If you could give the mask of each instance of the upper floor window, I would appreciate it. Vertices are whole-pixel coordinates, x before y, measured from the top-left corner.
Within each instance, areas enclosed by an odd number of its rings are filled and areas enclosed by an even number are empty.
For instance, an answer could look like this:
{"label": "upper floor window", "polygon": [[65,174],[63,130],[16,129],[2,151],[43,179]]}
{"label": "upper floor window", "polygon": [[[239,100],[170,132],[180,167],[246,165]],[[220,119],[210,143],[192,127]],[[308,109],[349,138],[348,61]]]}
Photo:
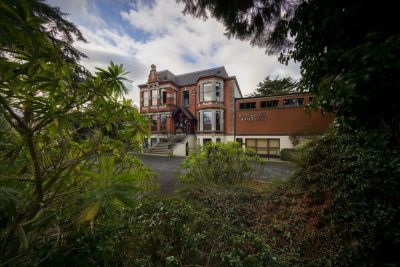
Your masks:
{"label": "upper floor window", "polygon": [[203,86],[203,97],[202,101],[212,101],[214,100],[214,96],[215,94],[214,89],[211,82],[209,83],[204,83]]}
{"label": "upper floor window", "polygon": [[309,97],[309,104],[310,106],[313,102],[314,97]]}
{"label": "upper floor window", "polygon": [[256,107],[256,102],[247,102],[243,103],[240,103],[240,109],[255,109]]}
{"label": "upper floor window", "polygon": [[199,92],[200,102],[211,101],[222,102],[223,100],[223,92],[222,83],[220,82],[207,82],[200,85],[199,86]]}
{"label": "upper floor window", "polygon": [[283,103],[285,107],[296,106],[302,106],[304,101],[304,99],[302,98],[293,98],[289,99],[285,99],[284,98]]}
{"label": "upper floor window", "polygon": [[262,108],[270,108],[277,107],[278,105],[278,100],[271,100],[267,101],[261,101],[260,106]]}
{"label": "upper floor window", "polygon": [[217,102],[221,102],[221,84],[220,82],[216,82],[215,89],[216,96],[216,100]]}
{"label": "upper floor window", "polygon": [[158,89],[153,90],[151,91],[152,97],[152,106],[156,106],[158,105],[157,100],[158,102]]}
{"label": "upper floor window", "polygon": [[183,105],[184,107],[188,107],[189,105],[189,90],[185,90],[184,92],[183,90]]}
{"label": "upper floor window", "polygon": [[149,91],[144,91],[143,94],[143,107],[148,107],[149,103]]}
{"label": "upper floor window", "polygon": [[166,89],[162,89],[161,92],[161,104],[164,105],[167,103],[167,93]]}

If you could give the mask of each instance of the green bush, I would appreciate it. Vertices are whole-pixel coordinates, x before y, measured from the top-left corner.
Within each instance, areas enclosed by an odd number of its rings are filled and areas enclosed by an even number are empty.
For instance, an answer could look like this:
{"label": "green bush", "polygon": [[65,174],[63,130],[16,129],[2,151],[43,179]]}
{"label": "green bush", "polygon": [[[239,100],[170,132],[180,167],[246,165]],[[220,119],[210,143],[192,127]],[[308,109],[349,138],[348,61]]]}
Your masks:
{"label": "green bush", "polygon": [[280,156],[282,160],[286,161],[295,162],[298,160],[299,154],[300,154],[298,150],[294,149],[282,149],[281,152],[281,156]]}
{"label": "green bush", "polygon": [[339,266],[369,266],[399,264],[400,238],[400,227],[399,223],[400,213],[399,205],[400,201],[399,189],[400,167],[400,157],[397,151],[388,145],[387,138],[380,133],[364,132],[347,133],[333,129],[331,132],[312,142],[302,153],[302,159],[299,163],[299,168],[293,177],[298,184],[313,196],[314,201],[322,203],[329,202],[329,209],[325,210],[322,216],[324,222],[331,225],[335,233],[335,238],[331,241],[336,247],[335,251],[328,257],[329,261]]}
{"label": "green bush", "polygon": [[235,142],[225,144],[223,143],[212,143],[210,142],[201,147],[199,150],[189,155],[182,164],[181,167],[187,170],[187,172],[179,178],[183,182],[197,182],[201,183],[206,182],[211,182],[229,184],[237,183],[247,179],[257,178],[258,172],[261,166],[260,160],[252,150],[246,150],[242,149],[240,144]]}
{"label": "green bush", "polygon": [[209,209],[204,206],[193,205],[182,199],[174,200],[148,200],[133,210],[126,211],[119,221],[103,220],[97,224],[94,231],[82,227],[67,238],[55,253],[46,259],[42,266],[268,266],[276,264],[270,249],[260,238],[244,229],[233,225],[223,217],[211,217]]}

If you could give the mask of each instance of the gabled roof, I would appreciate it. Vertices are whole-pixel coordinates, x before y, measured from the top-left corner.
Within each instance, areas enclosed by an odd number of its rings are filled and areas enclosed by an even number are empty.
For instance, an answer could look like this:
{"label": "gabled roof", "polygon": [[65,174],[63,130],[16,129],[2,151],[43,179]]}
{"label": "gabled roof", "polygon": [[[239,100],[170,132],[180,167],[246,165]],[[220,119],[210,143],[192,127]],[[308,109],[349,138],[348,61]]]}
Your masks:
{"label": "gabled roof", "polygon": [[222,67],[218,67],[204,70],[178,75],[175,75],[171,72],[168,70],[159,71],[158,76],[160,80],[160,82],[167,81],[171,81],[175,83],[176,85],[181,86],[193,84],[197,83],[197,81],[201,78],[211,76],[216,76],[224,78],[225,79],[230,77],[223,66],[220,66]]}
{"label": "gabled roof", "polygon": [[173,116],[171,117],[175,117],[176,114],[180,111],[188,118],[192,120],[196,120],[196,117],[192,115],[192,113],[187,109],[183,107],[179,107],[173,111],[171,115]]}

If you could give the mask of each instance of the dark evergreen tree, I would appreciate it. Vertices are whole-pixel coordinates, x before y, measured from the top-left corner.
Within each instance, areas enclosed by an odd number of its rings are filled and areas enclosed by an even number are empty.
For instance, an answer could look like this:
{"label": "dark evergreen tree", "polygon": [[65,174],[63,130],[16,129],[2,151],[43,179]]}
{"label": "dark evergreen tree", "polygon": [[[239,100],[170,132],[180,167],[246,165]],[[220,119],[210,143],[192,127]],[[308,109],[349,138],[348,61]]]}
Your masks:
{"label": "dark evergreen tree", "polygon": [[296,90],[298,86],[298,82],[294,79],[290,77],[281,78],[277,77],[274,78],[276,79],[272,79],[268,75],[263,81],[258,84],[256,90],[255,88],[255,92],[251,93],[249,96],[253,97],[266,96],[272,96],[277,95],[288,94],[296,92]]}

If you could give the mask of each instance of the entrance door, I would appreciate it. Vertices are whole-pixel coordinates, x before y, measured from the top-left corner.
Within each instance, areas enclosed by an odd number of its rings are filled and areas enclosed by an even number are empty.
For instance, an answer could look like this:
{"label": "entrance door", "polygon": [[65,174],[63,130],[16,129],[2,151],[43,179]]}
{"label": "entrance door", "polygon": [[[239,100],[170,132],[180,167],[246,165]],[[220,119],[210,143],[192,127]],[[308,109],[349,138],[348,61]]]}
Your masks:
{"label": "entrance door", "polygon": [[176,130],[181,129],[179,130],[183,133],[190,133],[190,120],[188,120],[181,112],[176,118]]}
{"label": "entrance door", "polygon": [[195,120],[191,114],[187,111],[181,109],[177,109],[172,115],[174,120],[175,126],[175,133],[176,131],[184,133],[189,134],[190,134],[194,133],[195,129]]}

